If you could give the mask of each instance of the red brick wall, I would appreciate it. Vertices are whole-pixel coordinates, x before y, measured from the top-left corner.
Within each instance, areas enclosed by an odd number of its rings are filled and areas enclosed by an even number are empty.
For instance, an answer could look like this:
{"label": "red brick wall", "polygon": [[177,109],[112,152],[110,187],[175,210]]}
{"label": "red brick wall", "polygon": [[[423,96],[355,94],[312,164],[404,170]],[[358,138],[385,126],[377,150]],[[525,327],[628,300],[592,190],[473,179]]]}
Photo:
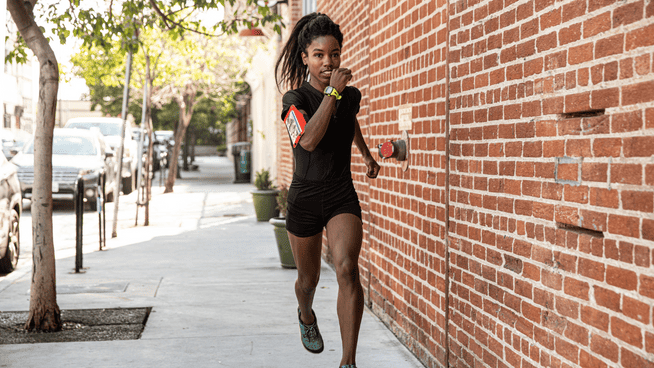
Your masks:
{"label": "red brick wall", "polygon": [[409,132],[410,168],[405,173],[396,161],[381,162],[383,170],[377,180],[368,180],[354,146],[353,175],[364,212],[364,245],[360,265],[369,306],[428,367],[654,367],[654,251],[654,0],[400,0],[393,2],[376,0],[367,2],[319,2],[319,8],[341,25],[345,38],[342,63],[356,72],[352,83],[364,93],[359,120],[370,148],[390,139],[399,139],[397,106],[413,103],[413,128]]}
{"label": "red brick wall", "polygon": [[497,1],[452,1],[450,34],[451,108],[450,116],[451,204],[450,246],[452,277],[450,314],[451,365],[470,366],[479,361],[491,366],[530,367],[534,366],[641,367],[653,364],[654,342],[651,313],[653,296],[651,263],[653,195],[652,178],[654,146],[654,84],[651,63],[654,40],[654,3],[647,1],[583,0],[565,1]]}

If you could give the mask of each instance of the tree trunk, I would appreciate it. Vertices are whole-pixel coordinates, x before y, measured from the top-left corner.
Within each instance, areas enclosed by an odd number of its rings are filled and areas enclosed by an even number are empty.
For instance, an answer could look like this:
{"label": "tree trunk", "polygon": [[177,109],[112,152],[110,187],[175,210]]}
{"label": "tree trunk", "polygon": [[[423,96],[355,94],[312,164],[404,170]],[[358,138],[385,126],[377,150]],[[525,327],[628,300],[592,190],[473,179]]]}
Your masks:
{"label": "tree trunk", "polygon": [[164,193],[169,193],[173,192],[173,188],[178,171],[178,159],[182,142],[184,139],[187,128],[190,124],[196,99],[197,90],[192,84],[188,84],[182,96],[178,100],[180,108],[180,117],[174,137],[175,142],[169,164],[170,164],[168,178],[167,177]]}
{"label": "tree trunk", "polygon": [[34,144],[34,184],[32,194],[32,203],[33,265],[30,296],[30,312],[25,326],[26,330],[49,331],[58,331],[62,327],[59,308],[56,299],[56,280],[52,217],[52,147],[59,78],[58,64],[55,55],[41,31],[34,21],[30,10],[26,9],[26,3],[19,0],[7,0],[8,8],[20,34],[37,57],[40,65],[39,88]]}

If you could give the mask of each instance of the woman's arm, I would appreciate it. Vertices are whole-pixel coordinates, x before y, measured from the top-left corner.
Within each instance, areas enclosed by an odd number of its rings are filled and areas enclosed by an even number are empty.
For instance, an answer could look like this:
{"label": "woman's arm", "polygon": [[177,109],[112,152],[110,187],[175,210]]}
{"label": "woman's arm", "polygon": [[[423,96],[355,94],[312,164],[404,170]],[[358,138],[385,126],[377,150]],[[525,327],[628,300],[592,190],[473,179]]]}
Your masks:
{"label": "woman's arm", "polygon": [[[319,108],[307,123],[304,133],[300,140],[299,144],[306,150],[310,152],[316,148],[324,136],[327,130],[336,106],[336,97],[330,96],[324,96]],[[332,71],[330,81],[330,85],[336,89],[341,94],[352,77],[351,71],[346,68],[340,68]],[[306,111],[299,110],[305,117]]]}
{"label": "woman's arm", "polygon": [[380,170],[380,166],[378,164],[374,159],[371,154],[369,150],[361,132],[360,126],[357,119],[355,117],[355,131],[354,142],[359,150],[363,156],[364,162],[368,169],[366,175],[370,178],[376,178]]}
{"label": "woman's arm", "polygon": [[[307,151],[312,152],[318,145],[326,133],[332,115],[336,105],[336,98],[332,96],[324,96],[322,101],[318,109],[307,123],[305,129],[304,135],[300,138],[299,144]],[[307,116],[305,111],[299,110],[305,117]]]}

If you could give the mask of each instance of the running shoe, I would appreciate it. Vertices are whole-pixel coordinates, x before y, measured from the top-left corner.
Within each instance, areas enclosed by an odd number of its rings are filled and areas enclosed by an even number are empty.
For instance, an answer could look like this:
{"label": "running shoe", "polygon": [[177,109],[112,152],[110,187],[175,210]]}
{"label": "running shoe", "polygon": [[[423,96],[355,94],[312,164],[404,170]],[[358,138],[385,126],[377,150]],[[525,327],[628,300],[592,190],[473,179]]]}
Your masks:
{"label": "running shoe", "polygon": [[314,322],[309,325],[303,323],[300,317],[300,311],[298,307],[298,316],[302,343],[305,349],[312,353],[317,354],[322,352],[324,348],[324,343],[317,324],[317,319],[315,316],[315,312],[312,311],[314,318]]}

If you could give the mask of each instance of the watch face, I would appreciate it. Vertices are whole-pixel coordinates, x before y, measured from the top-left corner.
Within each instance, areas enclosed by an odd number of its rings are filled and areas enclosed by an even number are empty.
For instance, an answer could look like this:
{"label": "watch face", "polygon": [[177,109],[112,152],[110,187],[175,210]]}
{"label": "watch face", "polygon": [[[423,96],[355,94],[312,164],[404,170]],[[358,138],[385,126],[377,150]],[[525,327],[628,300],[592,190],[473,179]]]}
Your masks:
{"label": "watch face", "polygon": [[334,91],[335,90],[334,87],[330,86],[326,87],[324,94],[325,93],[327,95],[331,95]]}

